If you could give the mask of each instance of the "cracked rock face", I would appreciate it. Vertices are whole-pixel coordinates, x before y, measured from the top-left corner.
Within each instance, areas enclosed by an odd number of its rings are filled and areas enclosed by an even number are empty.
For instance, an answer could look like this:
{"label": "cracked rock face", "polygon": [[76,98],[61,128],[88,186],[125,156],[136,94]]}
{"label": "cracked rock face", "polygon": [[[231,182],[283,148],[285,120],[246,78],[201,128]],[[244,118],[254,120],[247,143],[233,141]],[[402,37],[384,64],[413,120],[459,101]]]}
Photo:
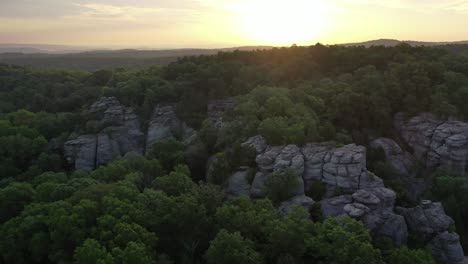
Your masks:
{"label": "cracked rock face", "polygon": [[408,122],[404,122],[404,114],[400,113],[395,116],[395,125],[402,137],[414,151],[415,157],[425,163],[426,167],[432,169],[441,168],[460,175],[467,175],[468,148],[468,124],[458,121],[443,121],[436,119],[433,115],[425,113],[412,118]]}
{"label": "cracked rock face", "polygon": [[174,106],[171,105],[167,106],[157,106],[154,110],[151,118],[149,124],[147,135],[146,146],[146,150],[150,151],[153,144],[159,141],[166,140],[172,138],[179,139],[184,142],[189,143],[193,141],[196,133],[193,129],[189,127],[182,121],[178,118],[175,112]]}
{"label": "cracked rock face", "polygon": [[248,167],[242,167],[232,175],[228,180],[226,191],[226,194],[230,197],[237,197],[243,195],[245,195],[250,196],[250,192],[251,186],[249,182],[249,177],[252,172],[252,170]]}
{"label": "cracked rock face", "polygon": [[65,143],[64,151],[65,157],[68,163],[73,165],[75,169],[80,170],[87,170],[89,171],[95,169],[96,151],[96,135],[81,135],[77,139],[69,141]]}
{"label": "cracked rock face", "polygon": [[143,153],[144,135],[140,129],[140,122],[137,116],[132,109],[121,105],[119,101],[114,97],[102,97],[101,99],[90,106],[89,112],[95,117],[99,124],[100,132],[96,134],[86,135],[82,135],[75,139],[65,143],[64,147],[65,157],[68,163],[77,170],[92,170],[99,166],[107,163],[117,156],[132,152]]}
{"label": "cracked rock face", "polygon": [[418,207],[410,208],[402,208],[398,207],[397,210],[401,215],[403,215],[408,225],[409,230],[428,243],[429,248],[431,248],[434,257],[441,263],[456,264],[461,264],[464,260],[464,253],[459,240],[459,236],[455,233],[448,232],[448,230],[454,223],[452,219],[448,216],[445,213],[441,203],[435,203],[424,199]]}
{"label": "cracked rock face", "polygon": [[256,161],[258,170],[253,182],[251,194],[255,197],[263,197],[265,189],[265,184],[271,175],[276,171],[283,172],[287,169],[292,169],[298,175],[298,179],[301,184],[297,191],[297,195],[304,194],[304,190],[315,181],[321,181],[333,187],[338,187],[349,190],[357,190],[363,188],[372,188],[383,187],[383,181],[368,171],[366,167],[366,148],[353,144],[341,147],[336,147],[330,143],[312,144],[308,144],[301,148],[295,145],[279,146],[268,146],[262,136],[254,136],[242,144],[256,148],[257,154]]}
{"label": "cracked rock face", "polygon": [[424,193],[428,185],[423,178],[418,178],[414,170],[417,163],[416,159],[410,153],[403,151],[401,147],[393,140],[388,138],[379,138],[374,140],[370,144],[370,148],[375,150],[382,149],[385,155],[385,160],[386,164],[390,166],[395,174],[395,176],[399,178],[404,185],[407,191],[407,197],[414,201],[414,202],[418,201],[420,196]]}
{"label": "cracked rock face", "polygon": [[395,214],[393,210],[396,197],[395,191],[385,188],[372,188],[368,189],[362,189],[357,191],[351,195],[344,195],[327,199],[320,201],[322,212],[324,216],[335,216],[347,215],[351,217],[362,221],[374,236],[390,238],[396,245],[402,245],[406,242],[408,235],[405,219],[400,215]]}
{"label": "cracked rock face", "polygon": [[453,219],[446,215],[441,203],[428,201],[429,200],[423,200],[420,205],[413,208],[404,208],[398,207],[397,210],[400,214],[404,216],[409,227],[410,231],[425,239],[431,238],[434,234],[448,230],[450,226],[454,224]]}
{"label": "cracked rock face", "polygon": [[386,160],[397,174],[406,176],[411,174],[411,170],[415,165],[415,161],[411,154],[403,151],[399,145],[393,140],[388,138],[380,138],[373,140],[370,144],[371,149],[377,149],[381,148],[384,151]]}
{"label": "cracked rock face", "polygon": [[460,243],[459,236],[458,234],[445,231],[445,232],[440,233],[436,236],[429,242],[429,246],[431,250],[433,255],[440,263],[455,264],[466,264],[466,262],[463,249]]}

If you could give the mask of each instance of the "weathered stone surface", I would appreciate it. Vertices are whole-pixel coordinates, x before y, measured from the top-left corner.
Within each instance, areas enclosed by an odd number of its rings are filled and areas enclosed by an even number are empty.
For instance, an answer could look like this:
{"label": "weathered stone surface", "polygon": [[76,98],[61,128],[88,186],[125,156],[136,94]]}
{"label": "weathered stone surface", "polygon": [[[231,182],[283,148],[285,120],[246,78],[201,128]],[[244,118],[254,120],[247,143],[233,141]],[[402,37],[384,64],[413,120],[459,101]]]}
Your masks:
{"label": "weathered stone surface", "polygon": [[394,213],[393,210],[375,210],[368,214],[362,219],[367,228],[371,230],[372,234],[377,237],[385,237],[391,239],[395,245],[400,246],[405,244],[407,240],[408,236],[408,229],[404,217],[401,216]]}
{"label": "weathered stone surface", "polygon": [[228,196],[235,197],[242,195],[245,195],[250,196],[250,190],[251,186],[249,182],[249,178],[252,172],[251,168],[246,167],[242,167],[237,171],[229,178],[226,190],[226,193]]}
{"label": "weathered stone surface", "polygon": [[250,192],[252,197],[257,198],[264,198],[266,195],[266,184],[268,180],[269,176],[268,174],[261,172],[257,172],[254,177],[251,188]]}
{"label": "weathered stone surface", "polygon": [[81,135],[77,139],[66,142],[64,148],[65,157],[68,163],[72,165],[77,170],[93,170],[96,165],[96,135]]}
{"label": "weathered stone surface", "polygon": [[208,103],[207,108],[207,112],[208,118],[212,123],[215,128],[220,128],[224,126],[223,117],[226,112],[234,108],[236,104],[236,103],[235,99],[231,98],[227,98],[229,99],[219,100],[214,100]]}
{"label": "weathered stone surface", "polygon": [[279,210],[283,213],[287,214],[291,212],[294,208],[296,206],[298,206],[308,210],[315,204],[315,201],[311,198],[304,195],[300,195],[294,197],[289,200],[284,202],[280,204]]}
{"label": "weathered stone surface", "polygon": [[245,146],[249,146],[252,147],[256,150],[257,154],[260,154],[264,152],[267,147],[266,141],[262,136],[258,135],[250,138],[245,142],[241,145]]}
{"label": "weathered stone surface", "polygon": [[440,263],[455,264],[466,264],[462,246],[461,246],[458,234],[445,231],[445,232],[440,233],[432,239],[429,243],[429,247],[431,250],[433,255]]}
{"label": "weathered stone surface", "polygon": [[94,135],[84,135],[80,136],[76,139],[66,142],[64,146],[65,157],[70,165],[79,170],[91,170],[99,166],[107,163],[117,156],[122,156],[129,152],[143,153],[144,135],[140,129],[140,122],[137,116],[132,109],[121,105],[115,97],[103,97],[90,107],[89,111],[96,119],[100,132]]}
{"label": "weathered stone surface", "polygon": [[408,152],[404,152],[398,144],[394,140],[387,138],[380,138],[373,140],[370,144],[371,149],[377,149],[381,148],[384,152],[387,163],[391,166],[394,171],[400,175],[407,176],[405,175],[410,175],[411,171],[415,165],[415,161],[412,155]]}
{"label": "weathered stone surface", "polygon": [[398,207],[397,210],[398,213],[404,216],[409,228],[410,232],[414,233],[424,239],[429,239],[435,234],[448,230],[450,226],[454,224],[453,220],[447,215],[445,213],[441,203],[434,203],[425,199],[421,204],[413,208],[404,208]]}
{"label": "weathered stone surface", "polygon": [[265,195],[266,189],[266,184],[269,178],[276,172],[281,173],[285,173],[286,170],[291,169],[297,177],[297,187],[294,191],[295,196],[304,195],[304,182],[302,177],[304,169],[304,160],[300,148],[295,145],[289,145],[287,146],[279,146],[267,147],[264,152],[257,155],[256,160],[258,172],[255,176],[252,186],[252,190],[251,193],[256,197],[261,197]]}
{"label": "weathered stone surface", "polygon": [[257,153],[256,160],[258,171],[263,173],[262,175],[258,174],[262,179],[266,178],[275,171],[283,172],[287,169],[292,169],[297,175],[302,177],[302,182],[303,188],[307,188],[315,181],[321,181],[329,185],[349,190],[357,190],[361,188],[376,188],[384,186],[382,180],[368,171],[366,167],[366,148],[353,144],[337,148],[330,143],[314,144],[308,144],[301,148],[295,145],[279,146],[267,146],[262,136],[257,136],[248,139],[243,145],[247,145],[256,149]]}
{"label": "weathered stone surface", "polygon": [[320,202],[322,212],[324,216],[327,216],[334,217],[346,214],[344,207],[348,204],[352,204],[353,200],[351,195],[341,195],[343,196],[339,196],[322,200]]}
{"label": "weathered stone surface", "polygon": [[343,209],[344,209],[345,213],[347,213],[350,217],[354,218],[358,218],[369,212],[370,210],[368,207],[362,204],[358,203],[353,203],[349,204],[346,204]]}
{"label": "weathered stone surface", "polygon": [[356,190],[362,188],[366,188],[383,187],[381,180],[368,172],[366,166],[366,148],[352,144],[339,148],[335,148],[329,144],[307,144],[302,150],[305,161],[305,172],[303,177],[307,185],[313,181],[319,180],[331,185],[347,189]]}
{"label": "weathered stone surface", "polygon": [[405,220],[403,217],[394,213],[393,209],[396,197],[395,191],[385,188],[371,188],[369,189],[362,189],[357,191],[351,195],[345,195],[331,198],[320,201],[322,212],[324,216],[332,216],[334,217],[346,214],[351,217],[361,220],[374,236],[390,238],[396,245],[402,245],[407,242],[408,232]]}
{"label": "weathered stone surface", "polygon": [[431,250],[434,257],[441,263],[448,263],[459,264],[464,262],[464,253],[459,240],[459,236],[455,233],[448,232],[448,230],[454,223],[450,217],[446,215],[442,206],[441,203],[435,203],[428,200],[423,200],[420,205],[413,208],[405,208],[397,207],[396,211],[404,217],[408,226],[410,232],[414,234],[428,243],[428,246]]}
{"label": "weathered stone surface", "polygon": [[375,150],[379,149],[379,148],[383,150],[385,155],[385,162],[390,166],[394,173],[394,177],[398,177],[407,191],[405,196],[415,202],[418,201],[421,195],[425,192],[428,185],[424,178],[418,178],[414,169],[417,163],[416,159],[410,153],[403,151],[399,145],[394,140],[386,138],[381,138],[373,140],[370,144],[370,147]]}
{"label": "weathered stone surface", "polygon": [[166,106],[157,106],[154,110],[148,128],[146,144],[146,150],[149,151],[154,143],[172,138],[178,139],[184,142],[189,143],[194,140],[196,135],[195,131],[178,118],[172,105],[168,105]]}
{"label": "weathered stone surface", "polygon": [[309,187],[314,181],[323,181],[329,188],[327,189],[340,188],[351,191],[353,191],[364,188],[379,188],[384,186],[382,180],[367,170],[366,165],[366,148],[353,144],[342,147],[335,147],[332,143],[312,144],[308,144],[301,148],[295,145],[279,146],[268,146],[265,142],[264,138],[260,136],[249,138],[249,139],[242,144],[256,148],[257,154],[256,158],[257,172],[252,185],[251,194],[256,197],[260,197],[265,194],[265,185],[271,175],[276,172],[283,173],[290,168],[298,177],[298,181],[299,185],[295,193],[297,195],[303,195],[305,189]]}
{"label": "weathered stone surface", "polygon": [[441,168],[460,175],[466,175],[468,156],[468,124],[463,122],[450,120],[444,121],[439,120],[430,114],[424,113],[410,119],[409,121],[405,122],[403,113],[400,113],[395,116],[395,125],[403,138],[413,150],[416,158],[424,163],[428,169],[432,169]]}

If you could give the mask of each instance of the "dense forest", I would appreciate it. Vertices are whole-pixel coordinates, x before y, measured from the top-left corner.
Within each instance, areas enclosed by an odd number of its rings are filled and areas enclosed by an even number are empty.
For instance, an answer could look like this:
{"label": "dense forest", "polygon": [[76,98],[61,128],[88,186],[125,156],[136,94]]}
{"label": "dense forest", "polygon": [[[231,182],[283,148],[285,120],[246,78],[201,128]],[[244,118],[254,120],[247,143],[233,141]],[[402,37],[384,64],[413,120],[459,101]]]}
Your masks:
{"label": "dense forest", "polygon": [[[454,124],[453,134],[468,135],[464,121],[468,121],[468,53],[450,51],[442,48],[412,47],[404,43],[393,47],[327,47],[319,44],[308,47],[275,48],[268,50],[221,52],[217,54],[185,57],[167,65],[135,70],[119,68],[94,72],[44,69],[0,64],[0,263],[344,263],[456,263],[431,251],[427,244],[437,233],[458,234],[464,250],[468,253],[468,182],[464,176],[468,168],[450,171],[439,164],[427,167],[419,159],[410,170],[422,190],[415,196],[407,179],[393,169],[382,149],[372,147],[371,141],[381,138],[394,139],[405,153],[417,156],[418,150],[395,129],[395,116],[404,112],[405,122],[422,113],[431,113],[436,124]],[[246,174],[250,185],[262,167],[258,159],[266,154],[243,143],[259,134],[271,150],[276,146],[293,146],[304,149],[311,143],[331,143],[333,151],[363,146],[368,149],[364,162],[371,178],[382,178],[384,186],[396,192],[396,207],[417,208],[421,198],[441,202],[447,214],[447,226],[424,239],[413,230],[404,209],[394,209],[405,217],[410,233],[402,243],[377,234],[359,217],[348,216],[332,217],[323,213],[323,198],[355,196],[359,188],[333,188],[333,195],[323,181],[315,181],[302,188],[302,193],[315,202],[311,207],[295,206],[285,211],[279,209],[295,195],[297,172],[292,170],[276,171],[266,181],[264,195],[228,195],[227,191],[233,174],[241,167],[248,167],[255,172]],[[175,135],[146,146],[141,151],[121,153],[107,162],[93,161],[93,168],[81,170],[67,158],[66,146],[82,135],[101,135],[104,128],[110,128],[91,109],[98,108],[92,104],[109,97],[135,112],[141,131],[151,130],[156,109],[170,105],[183,124],[195,131],[195,139],[187,140],[181,135]],[[234,105],[222,113],[223,125],[217,125],[209,120],[210,104],[227,100]],[[365,210],[354,203],[356,213]]]}

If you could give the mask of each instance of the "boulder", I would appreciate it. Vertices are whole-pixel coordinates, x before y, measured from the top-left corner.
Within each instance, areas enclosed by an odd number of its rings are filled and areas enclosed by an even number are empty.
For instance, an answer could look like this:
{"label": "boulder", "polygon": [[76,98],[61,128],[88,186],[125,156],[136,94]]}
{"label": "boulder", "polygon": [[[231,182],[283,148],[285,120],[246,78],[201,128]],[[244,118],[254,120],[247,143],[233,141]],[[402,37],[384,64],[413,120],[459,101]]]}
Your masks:
{"label": "boulder", "polygon": [[349,215],[350,217],[355,218],[359,218],[369,212],[370,210],[368,207],[362,204],[358,203],[349,203],[351,204],[346,204],[343,208],[345,213]]}
{"label": "boulder", "polygon": [[327,217],[334,217],[346,214],[344,207],[348,204],[354,203],[351,195],[341,195],[343,196],[339,196],[322,200],[320,202],[322,214]]}
{"label": "boulder", "polygon": [[454,225],[454,221],[447,215],[445,213],[441,203],[433,202],[427,200],[423,200],[420,205],[413,208],[405,208],[397,207],[397,212],[402,215],[403,215],[408,225],[409,231],[417,235],[423,239],[427,240],[431,238],[436,234],[448,230],[450,226]]}
{"label": "boulder", "polygon": [[232,175],[229,179],[227,184],[226,193],[229,197],[235,197],[239,196],[244,195],[250,196],[250,190],[251,186],[249,182],[249,178],[251,177],[252,170],[248,167],[242,167]]}
{"label": "boulder", "polygon": [[351,195],[344,195],[327,199],[320,201],[321,209],[324,216],[329,217],[334,217],[343,215],[347,215],[363,222],[366,227],[370,230],[373,236],[380,237],[385,237],[390,239],[398,246],[405,244],[408,236],[408,232],[405,220],[402,216],[395,214],[393,209],[396,197],[395,191],[385,188],[371,188],[369,189],[362,189],[355,192]]}
{"label": "boulder", "polygon": [[445,231],[436,235],[429,243],[428,245],[431,250],[433,255],[440,263],[453,264],[464,264],[466,263],[463,249],[460,243],[459,236],[458,234]]}
{"label": "boulder", "polygon": [[293,210],[295,206],[298,206],[303,208],[307,210],[311,209],[315,202],[313,199],[304,195],[300,195],[292,198],[287,201],[283,202],[279,207],[279,211],[285,214],[289,213]]}
{"label": "boulder", "polygon": [[266,195],[266,184],[268,180],[269,176],[270,175],[262,172],[257,172],[254,177],[254,179],[252,183],[250,192],[252,197],[255,198],[264,198]]}
{"label": "boulder", "polygon": [[260,154],[264,152],[267,147],[266,141],[262,136],[258,135],[250,138],[245,142],[241,145],[243,146],[247,146],[251,147],[255,149],[257,154]]}

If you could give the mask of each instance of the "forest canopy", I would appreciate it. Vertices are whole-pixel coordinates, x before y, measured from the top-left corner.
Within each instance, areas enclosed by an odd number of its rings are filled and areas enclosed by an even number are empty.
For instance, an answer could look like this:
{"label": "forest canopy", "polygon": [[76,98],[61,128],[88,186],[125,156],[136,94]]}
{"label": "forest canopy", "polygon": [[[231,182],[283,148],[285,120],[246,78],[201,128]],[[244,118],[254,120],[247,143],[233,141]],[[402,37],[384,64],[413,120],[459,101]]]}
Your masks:
{"label": "forest canopy", "polygon": [[[262,135],[270,145],[278,145],[332,142],[338,146],[353,143],[367,146],[369,138],[394,137],[393,118],[400,111],[412,116],[422,112],[430,112],[442,119],[452,118],[468,122],[468,53],[452,53],[440,48],[414,47],[404,44],[393,47],[374,46],[369,48],[317,45],[307,47],[275,48],[268,50],[221,52],[215,55],[183,57],[165,66],[154,66],[139,70],[114,69],[91,72],[85,71],[51,70],[0,64],[0,262],[5,263],[345,263],[436,263],[429,251],[414,242],[400,248],[375,239],[362,223],[348,217],[323,219],[317,207],[308,211],[298,207],[286,216],[276,209],[277,205],[291,197],[290,190],[296,188],[294,172],[276,175],[268,184],[267,198],[253,200],[245,196],[228,198],[223,189],[234,168],[254,165],[255,151],[240,144],[251,136]],[[124,105],[133,108],[142,121],[142,131],[151,126],[148,121],[158,105],[172,104],[183,121],[198,132],[199,145],[192,146],[177,138],[159,142],[142,154],[129,153],[91,171],[75,171],[64,157],[63,143],[80,135],[95,133],[98,128],[87,109],[102,96],[117,98]],[[442,201],[448,214],[453,218],[466,252],[468,235],[466,203],[468,190],[465,179],[447,174],[433,176],[434,186],[426,196]],[[234,98],[236,106],[225,114],[226,126],[216,127],[207,120],[207,107],[211,100]],[[382,162],[368,164],[385,175],[393,176]],[[213,173],[208,177],[205,170],[208,157],[215,157]],[[314,199],[326,194],[319,183],[312,191]],[[392,181],[391,185],[397,192],[403,183]]]}

